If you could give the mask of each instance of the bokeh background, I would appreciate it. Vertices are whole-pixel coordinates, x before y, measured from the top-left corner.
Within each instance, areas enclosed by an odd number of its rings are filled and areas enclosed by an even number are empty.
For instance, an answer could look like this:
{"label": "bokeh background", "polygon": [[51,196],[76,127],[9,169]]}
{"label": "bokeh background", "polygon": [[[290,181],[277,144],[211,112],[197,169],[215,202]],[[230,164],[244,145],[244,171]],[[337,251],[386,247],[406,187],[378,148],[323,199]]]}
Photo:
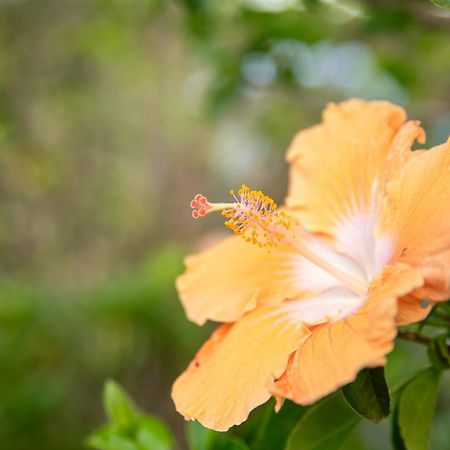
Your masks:
{"label": "bokeh background", "polygon": [[[242,182],[263,190],[282,202],[287,183],[284,152],[295,131],[317,122],[325,103],[352,97],[389,99],[407,107],[410,117],[422,119],[429,147],[446,140],[450,130],[450,13],[427,0],[183,0],[0,0],[0,450],[82,450],[85,436],[102,422],[101,389],[107,377],[121,381],[144,409],[162,416],[182,437],[183,422],[175,412],[169,396],[171,383],[212,327],[199,328],[187,322],[174,290],[174,278],[182,271],[182,257],[224,233],[220,218],[191,221],[189,201],[198,191],[220,201]],[[424,352],[413,344],[402,344],[392,356],[388,376],[392,384],[399,383],[427,363]],[[446,376],[432,438],[433,449],[447,449],[450,418],[450,382]],[[364,426],[358,431],[366,449],[390,449],[388,425]]]}

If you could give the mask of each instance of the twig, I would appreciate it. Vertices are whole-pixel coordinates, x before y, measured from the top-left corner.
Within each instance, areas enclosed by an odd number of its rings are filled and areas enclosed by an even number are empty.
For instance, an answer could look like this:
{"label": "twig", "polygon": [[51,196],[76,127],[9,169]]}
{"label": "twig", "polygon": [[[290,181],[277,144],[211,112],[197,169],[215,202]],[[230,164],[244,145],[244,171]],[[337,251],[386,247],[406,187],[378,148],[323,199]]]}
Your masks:
{"label": "twig", "polygon": [[425,326],[429,326],[442,327],[450,328],[450,322],[444,319],[429,319],[425,324]]}
{"label": "twig", "polygon": [[409,331],[405,331],[407,332],[398,332],[397,337],[402,339],[411,341],[419,343],[424,345],[428,345],[431,341],[431,339],[426,336],[420,334],[415,332]]}

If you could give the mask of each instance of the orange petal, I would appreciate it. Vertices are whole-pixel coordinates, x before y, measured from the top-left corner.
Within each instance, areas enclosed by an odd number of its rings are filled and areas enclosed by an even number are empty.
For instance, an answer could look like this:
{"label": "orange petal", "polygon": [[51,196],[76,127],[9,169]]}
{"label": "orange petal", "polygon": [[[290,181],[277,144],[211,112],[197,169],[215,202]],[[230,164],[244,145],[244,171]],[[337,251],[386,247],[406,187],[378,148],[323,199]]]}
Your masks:
{"label": "orange petal", "polygon": [[410,159],[398,175],[387,185],[385,201],[383,205],[381,222],[377,231],[378,237],[391,240],[392,250],[391,262],[402,262],[421,269],[425,279],[425,286],[418,291],[415,295],[438,301],[447,299],[450,293],[450,142],[429,150],[425,151]]}
{"label": "orange petal", "polygon": [[251,410],[268,400],[271,396],[269,389],[275,379],[284,372],[290,354],[300,347],[311,332],[301,323],[293,319],[283,305],[273,305],[259,308],[249,313],[233,325],[222,325],[202,348],[186,371],[177,379],[173,387],[172,395],[177,409],[186,419],[196,419],[205,426],[220,431],[225,431],[231,426],[244,422]]}
{"label": "orange petal", "polygon": [[387,176],[388,159],[397,164],[402,163],[405,156],[405,149],[415,137],[422,137],[422,132],[417,122],[412,122],[400,130],[406,118],[404,110],[388,102],[379,101],[369,102],[353,99],[340,104],[330,104],[323,113],[323,123],[298,133],[288,151],[287,160],[291,163],[290,184],[286,205],[300,210],[303,225],[314,231],[333,235],[338,224],[352,219],[352,215],[367,212],[382,187]]}
{"label": "orange petal", "polygon": [[415,156],[423,150],[412,152],[411,147],[416,139],[419,143],[425,143],[425,132],[420,126],[420,122],[416,120],[410,120],[403,125],[397,133],[392,143],[387,156],[387,173],[385,178],[385,182],[389,181],[395,174],[399,170],[406,164],[410,157]]}
{"label": "orange petal", "polygon": [[419,298],[414,295],[410,294],[399,299],[398,304],[398,311],[396,317],[396,321],[397,325],[406,325],[417,322],[425,318],[430,312],[432,307],[432,303],[425,301]]}
{"label": "orange petal", "polygon": [[245,313],[253,309],[260,304],[280,302],[286,298],[299,295],[300,290],[296,285],[292,277],[286,276],[286,266],[289,262],[285,255],[276,250],[269,250],[247,242],[239,237],[232,237],[224,240],[207,250],[196,255],[185,258],[186,272],[177,278],[176,284],[183,306],[189,319],[201,325],[207,320],[223,322],[232,322],[237,320]]}
{"label": "orange petal", "polygon": [[450,298],[450,250],[426,257],[422,262],[422,270],[425,280],[425,285],[414,292],[417,297],[434,301],[444,301]]}
{"label": "orange petal", "polygon": [[277,382],[273,392],[280,396],[289,398],[298,403],[305,404],[312,403],[354,379],[361,368],[378,366],[385,363],[385,355],[392,349],[396,331],[395,317],[397,310],[397,297],[406,294],[423,282],[419,272],[405,265],[386,266],[384,272],[373,280],[369,290],[368,298],[360,309],[352,315],[332,323],[321,325],[312,329],[312,335],[290,360],[287,370]]}
{"label": "orange petal", "polygon": [[[186,272],[177,279],[177,286],[182,303],[189,318],[200,325],[208,319],[221,322],[233,322],[241,318],[243,314],[261,305],[279,303],[286,299],[300,298],[308,295],[317,294],[341,284],[339,280],[297,253],[286,247],[279,247],[268,249],[259,247],[246,242],[239,237],[233,237],[223,241],[200,254],[186,258]],[[343,273],[356,277],[362,278],[358,265],[350,258],[333,250],[330,245],[309,234],[305,239],[304,245],[313,253],[339,267]]]}

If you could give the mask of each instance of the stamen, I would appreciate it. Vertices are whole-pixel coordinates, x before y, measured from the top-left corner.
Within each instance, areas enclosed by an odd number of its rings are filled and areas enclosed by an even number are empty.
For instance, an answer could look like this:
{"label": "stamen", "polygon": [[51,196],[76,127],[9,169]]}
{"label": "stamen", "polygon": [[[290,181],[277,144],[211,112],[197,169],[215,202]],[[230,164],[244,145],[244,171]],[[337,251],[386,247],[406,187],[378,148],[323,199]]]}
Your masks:
{"label": "stamen", "polygon": [[272,247],[278,245],[286,236],[287,231],[292,227],[292,218],[282,211],[278,211],[276,203],[269,197],[265,195],[260,191],[251,190],[247,186],[242,185],[236,196],[233,190],[230,193],[236,201],[232,203],[215,203],[209,202],[205,196],[198,194],[193,199],[190,204],[193,209],[192,214],[194,218],[202,217],[209,213],[216,211],[221,211],[223,216],[229,219],[224,223],[227,227],[245,239],[245,240],[262,247]]}
{"label": "stamen", "polygon": [[284,212],[277,210],[277,204],[269,197],[265,195],[260,191],[250,190],[247,186],[243,185],[238,192],[237,198],[232,190],[231,193],[238,202],[231,206],[222,210],[222,215],[228,219],[225,223],[226,226],[237,234],[243,237],[245,240],[262,247],[272,247],[278,245],[285,237],[287,232],[291,226],[291,217]]}
{"label": "stamen", "polygon": [[210,203],[204,195],[197,194],[190,204],[193,209],[192,216],[198,218],[215,211],[221,211],[222,215],[228,219],[224,224],[247,241],[262,247],[273,247],[279,245],[286,245],[341,281],[345,285],[362,296],[367,290],[364,282],[342,271],[307,248],[306,238],[308,234],[295,218],[283,211],[278,210],[276,203],[269,197],[258,191],[250,190],[247,186],[242,185],[236,197],[234,191],[229,191],[236,201],[232,203]]}

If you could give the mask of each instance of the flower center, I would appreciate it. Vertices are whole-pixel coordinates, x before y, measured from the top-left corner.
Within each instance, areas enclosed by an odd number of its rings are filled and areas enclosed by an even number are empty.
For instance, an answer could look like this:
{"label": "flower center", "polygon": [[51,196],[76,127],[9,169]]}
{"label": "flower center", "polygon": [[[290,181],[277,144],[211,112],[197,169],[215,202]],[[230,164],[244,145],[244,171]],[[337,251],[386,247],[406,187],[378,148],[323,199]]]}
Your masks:
{"label": "flower center", "polygon": [[320,256],[308,246],[309,234],[294,217],[279,209],[274,201],[260,191],[250,190],[247,186],[242,185],[236,197],[234,190],[230,192],[236,202],[229,203],[210,203],[205,196],[198,193],[191,202],[192,214],[194,218],[202,217],[212,212],[221,211],[222,215],[228,219],[224,224],[247,241],[262,247],[275,247],[279,245],[286,245],[339,280],[344,285],[359,295],[364,295],[367,291],[367,285],[365,281],[345,272]]}

